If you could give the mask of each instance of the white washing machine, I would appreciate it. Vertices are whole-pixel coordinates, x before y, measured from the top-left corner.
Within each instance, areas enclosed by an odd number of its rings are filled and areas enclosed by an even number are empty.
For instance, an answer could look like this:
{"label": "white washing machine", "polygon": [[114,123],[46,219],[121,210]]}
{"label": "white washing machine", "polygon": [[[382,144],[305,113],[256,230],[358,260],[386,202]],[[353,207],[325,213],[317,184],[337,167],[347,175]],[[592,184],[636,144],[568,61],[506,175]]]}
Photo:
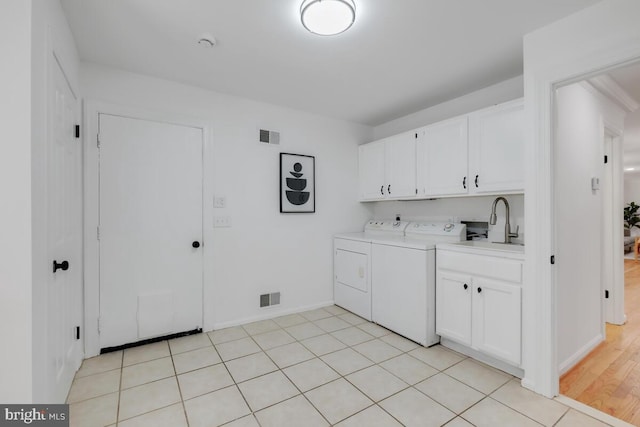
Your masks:
{"label": "white washing machine", "polygon": [[364,232],[348,233],[339,234],[334,236],[334,303],[370,321],[372,320],[371,305],[371,255],[372,239],[376,238],[380,241],[398,241],[404,239],[404,231],[409,222],[390,220],[371,220],[365,223]]}
{"label": "white washing machine", "polygon": [[412,222],[405,228],[405,237],[401,239],[372,239],[371,254],[372,321],[425,346],[432,346],[440,341],[435,332],[435,244],[442,242],[458,242],[466,239],[466,226],[462,224],[437,222]]}

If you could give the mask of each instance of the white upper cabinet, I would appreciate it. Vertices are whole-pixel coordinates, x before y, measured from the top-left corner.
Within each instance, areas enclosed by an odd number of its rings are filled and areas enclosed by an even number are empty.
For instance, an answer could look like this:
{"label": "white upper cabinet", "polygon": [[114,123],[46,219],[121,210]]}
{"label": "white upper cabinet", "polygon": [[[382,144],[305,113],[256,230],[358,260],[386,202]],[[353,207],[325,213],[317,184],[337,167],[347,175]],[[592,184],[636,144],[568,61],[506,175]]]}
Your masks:
{"label": "white upper cabinet", "polygon": [[492,193],[508,191],[523,191],[524,187],[524,107],[523,100],[519,99],[475,112],[469,115],[469,167],[470,193]]}
{"label": "white upper cabinet", "polygon": [[359,174],[360,196],[362,200],[375,200],[384,198],[385,172],[385,140],[379,141],[359,146]]}
{"label": "white upper cabinet", "polygon": [[408,132],[359,146],[359,166],[360,194],[361,200],[399,199],[414,198],[416,194],[416,142],[417,134],[413,132]]}
{"label": "white upper cabinet", "polygon": [[398,198],[415,197],[416,193],[416,145],[417,133],[413,131],[404,133],[387,138],[385,145],[385,173],[387,184],[386,193],[389,198]]}
{"label": "white upper cabinet", "polygon": [[524,117],[523,98],[498,105],[360,146],[359,160],[360,174],[360,200],[367,201],[394,199],[407,199],[486,194],[520,193],[524,191]]}
{"label": "white upper cabinet", "polygon": [[467,117],[465,116],[430,125],[419,130],[419,136],[417,146],[417,170],[418,196],[462,195],[467,194],[469,186],[467,153],[468,147],[468,134]]}

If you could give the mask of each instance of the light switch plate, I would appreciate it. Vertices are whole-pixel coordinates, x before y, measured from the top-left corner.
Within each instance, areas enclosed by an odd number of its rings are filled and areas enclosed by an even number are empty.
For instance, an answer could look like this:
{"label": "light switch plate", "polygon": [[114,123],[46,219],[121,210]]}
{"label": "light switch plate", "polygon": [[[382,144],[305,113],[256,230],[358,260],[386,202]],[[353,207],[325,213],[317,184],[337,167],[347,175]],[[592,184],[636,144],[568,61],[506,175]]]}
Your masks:
{"label": "light switch plate", "polygon": [[226,206],[226,197],[222,196],[217,196],[219,197],[214,197],[213,207],[216,208],[225,208]]}
{"label": "light switch plate", "polygon": [[227,216],[215,216],[214,219],[214,225],[213,223],[214,228],[218,228],[231,227],[231,217]]}

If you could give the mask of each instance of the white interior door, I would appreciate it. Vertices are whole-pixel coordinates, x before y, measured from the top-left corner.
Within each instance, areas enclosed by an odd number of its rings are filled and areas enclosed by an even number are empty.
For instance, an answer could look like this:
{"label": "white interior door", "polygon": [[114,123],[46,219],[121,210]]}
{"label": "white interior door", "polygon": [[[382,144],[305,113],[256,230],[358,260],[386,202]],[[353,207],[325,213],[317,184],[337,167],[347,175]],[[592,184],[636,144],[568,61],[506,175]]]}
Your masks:
{"label": "white interior door", "polygon": [[[47,221],[47,249],[51,265],[47,290],[47,322],[48,394],[53,402],[64,402],[75,372],[81,361],[83,351],[81,337],[77,335],[76,327],[82,325],[82,187],[81,174],[82,146],[79,139],[75,139],[75,127],[78,116],[78,103],[57,61],[52,60],[50,81],[49,136],[47,147],[47,172],[48,176],[47,189],[48,206]],[[57,266],[54,273],[54,261]]]}
{"label": "white interior door", "polygon": [[99,114],[99,239],[100,263],[100,348],[111,347],[155,337],[202,328],[202,282],[203,278],[202,235],[202,166],[203,132],[198,128],[112,115]]}

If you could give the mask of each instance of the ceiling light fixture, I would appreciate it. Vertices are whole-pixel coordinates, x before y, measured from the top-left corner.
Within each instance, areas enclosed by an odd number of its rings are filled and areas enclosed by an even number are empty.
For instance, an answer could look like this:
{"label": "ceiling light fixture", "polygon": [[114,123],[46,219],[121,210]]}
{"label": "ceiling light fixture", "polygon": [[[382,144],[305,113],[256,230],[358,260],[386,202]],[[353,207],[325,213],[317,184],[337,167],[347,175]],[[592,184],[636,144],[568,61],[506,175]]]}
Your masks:
{"label": "ceiling light fixture", "polygon": [[217,45],[217,41],[214,36],[208,33],[204,33],[199,37],[198,42],[197,42],[199,46],[206,48],[211,48]]}
{"label": "ceiling light fixture", "polygon": [[335,35],[343,32],[350,28],[355,20],[355,4],[353,0],[304,0],[301,6],[300,13],[303,26],[312,33],[320,35]]}

